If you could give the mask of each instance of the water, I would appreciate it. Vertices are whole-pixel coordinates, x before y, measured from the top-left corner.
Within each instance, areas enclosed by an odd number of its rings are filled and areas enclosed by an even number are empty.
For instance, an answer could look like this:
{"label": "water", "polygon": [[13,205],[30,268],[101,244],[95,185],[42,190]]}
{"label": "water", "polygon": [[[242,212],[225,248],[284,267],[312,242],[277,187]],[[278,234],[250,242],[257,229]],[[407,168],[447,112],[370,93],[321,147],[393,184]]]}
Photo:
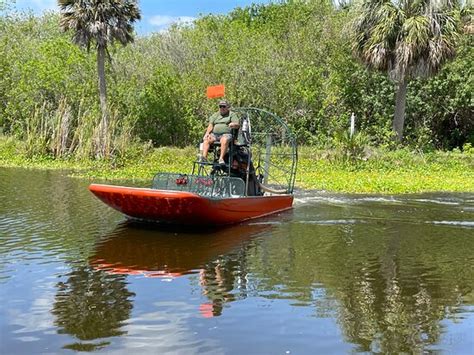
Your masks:
{"label": "water", "polygon": [[69,178],[64,173],[0,168],[0,354],[65,353],[76,350],[121,354],[129,353],[296,354],[367,352],[384,353],[415,352],[474,353],[474,194],[433,194],[398,196],[355,196],[299,191],[292,211],[237,226],[218,230],[190,230],[166,229],[126,223],[124,217],[104,205],[86,190],[90,181]]}

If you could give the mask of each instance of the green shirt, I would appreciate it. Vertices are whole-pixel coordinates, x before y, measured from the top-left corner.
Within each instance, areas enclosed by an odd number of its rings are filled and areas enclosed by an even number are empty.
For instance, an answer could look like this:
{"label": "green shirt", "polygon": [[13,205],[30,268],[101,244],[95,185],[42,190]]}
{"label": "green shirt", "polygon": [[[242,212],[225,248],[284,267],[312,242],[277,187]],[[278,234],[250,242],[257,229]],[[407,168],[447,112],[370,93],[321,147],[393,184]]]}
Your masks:
{"label": "green shirt", "polygon": [[231,129],[228,125],[232,122],[238,123],[240,122],[239,118],[236,113],[230,111],[225,115],[223,116],[218,112],[209,117],[209,123],[214,125],[213,126],[213,133],[218,134],[222,134],[231,133]]}

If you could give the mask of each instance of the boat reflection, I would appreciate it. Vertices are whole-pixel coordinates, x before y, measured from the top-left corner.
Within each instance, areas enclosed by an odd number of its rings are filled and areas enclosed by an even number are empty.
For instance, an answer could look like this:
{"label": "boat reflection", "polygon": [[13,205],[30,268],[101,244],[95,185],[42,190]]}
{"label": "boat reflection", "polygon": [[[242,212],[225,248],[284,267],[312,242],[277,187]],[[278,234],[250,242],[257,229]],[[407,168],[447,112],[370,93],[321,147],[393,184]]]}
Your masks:
{"label": "boat reflection", "polygon": [[246,297],[247,279],[246,253],[251,243],[258,235],[269,232],[272,228],[272,224],[258,223],[237,225],[230,228],[215,230],[193,231],[189,229],[182,229],[178,231],[174,228],[167,230],[153,228],[128,222],[119,226],[112,234],[104,238],[98,243],[94,254],[89,260],[89,264],[96,270],[100,270],[108,274],[123,275],[140,275],[153,278],[174,278],[190,274],[199,274],[199,285],[208,301],[199,306],[199,310],[202,316],[211,317],[221,315],[225,303]]}
{"label": "boat reflection", "polygon": [[94,254],[89,261],[91,266],[112,274],[141,275],[148,277],[177,277],[188,274],[199,273],[206,264],[242,246],[257,235],[272,227],[264,224],[244,224],[218,230],[206,230],[197,233],[189,229],[176,230],[175,228],[167,230],[159,229],[150,229],[149,225],[136,224],[128,222],[121,225],[110,235],[104,238],[98,243]]}

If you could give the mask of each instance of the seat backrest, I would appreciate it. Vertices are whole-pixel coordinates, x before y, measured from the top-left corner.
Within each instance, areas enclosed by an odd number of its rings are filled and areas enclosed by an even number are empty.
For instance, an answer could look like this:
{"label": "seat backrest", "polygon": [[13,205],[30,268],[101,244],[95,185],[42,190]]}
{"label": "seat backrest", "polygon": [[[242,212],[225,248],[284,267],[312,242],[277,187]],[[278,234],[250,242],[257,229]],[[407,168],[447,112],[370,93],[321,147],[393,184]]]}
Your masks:
{"label": "seat backrest", "polygon": [[249,119],[246,113],[243,113],[243,114],[240,120],[240,126],[237,133],[237,138],[236,138],[239,145],[246,145],[250,144],[250,124]]}

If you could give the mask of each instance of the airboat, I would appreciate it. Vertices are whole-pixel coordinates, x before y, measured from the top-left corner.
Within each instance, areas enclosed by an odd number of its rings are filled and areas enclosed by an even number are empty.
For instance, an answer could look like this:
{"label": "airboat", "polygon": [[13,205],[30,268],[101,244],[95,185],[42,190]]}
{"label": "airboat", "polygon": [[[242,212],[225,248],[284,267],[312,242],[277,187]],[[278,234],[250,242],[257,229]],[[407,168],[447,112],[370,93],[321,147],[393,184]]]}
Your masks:
{"label": "airboat", "polygon": [[297,165],[297,147],[295,137],[285,122],[279,116],[264,110],[250,107],[232,109],[240,118],[240,129],[233,131],[233,138],[225,158],[225,164],[218,164],[220,148],[218,143],[213,146],[209,156],[209,161],[194,160],[191,173],[180,173],[160,172],[155,175],[149,188],[142,188],[97,184],[91,184],[88,189],[106,204],[134,220],[182,225],[227,225],[265,216],[286,210],[292,207]]}

